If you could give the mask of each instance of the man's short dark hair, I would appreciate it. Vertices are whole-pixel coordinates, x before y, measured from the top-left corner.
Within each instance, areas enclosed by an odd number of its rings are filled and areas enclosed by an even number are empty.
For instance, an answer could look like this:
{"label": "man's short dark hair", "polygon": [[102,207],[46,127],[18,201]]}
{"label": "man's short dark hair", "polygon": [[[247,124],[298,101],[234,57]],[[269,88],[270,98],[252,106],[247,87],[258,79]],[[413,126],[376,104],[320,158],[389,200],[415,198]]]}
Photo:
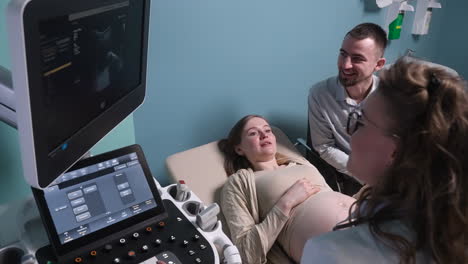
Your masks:
{"label": "man's short dark hair", "polygon": [[355,39],[360,40],[368,38],[370,38],[374,40],[377,47],[379,47],[381,51],[381,56],[383,56],[385,49],[387,45],[387,39],[386,32],[379,25],[372,23],[363,23],[356,26],[348,32],[347,32],[346,36],[350,36],[354,38]]}

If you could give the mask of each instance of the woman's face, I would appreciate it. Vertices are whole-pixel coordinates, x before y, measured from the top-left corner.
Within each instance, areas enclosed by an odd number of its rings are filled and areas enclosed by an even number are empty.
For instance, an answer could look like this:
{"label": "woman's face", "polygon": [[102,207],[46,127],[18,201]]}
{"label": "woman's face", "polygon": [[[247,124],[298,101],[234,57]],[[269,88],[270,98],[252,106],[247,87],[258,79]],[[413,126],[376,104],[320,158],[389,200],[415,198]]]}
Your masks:
{"label": "woman's face", "polygon": [[239,145],[235,146],[235,150],[238,155],[244,156],[252,163],[262,162],[269,161],[275,158],[276,150],[276,138],[271,129],[268,123],[262,118],[255,117],[246,122],[242,132],[241,141]]}
{"label": "woman's face", "polygon": [[390,131],[392,121],[386,112],[387,110],[384,97],[380,93],[376,92],[371,94],[364,104],[362,111],[362,115],[359,128],[353,134],[351,138],[351,153],[347,165],[347,167],[351,174],[366,183],[372,186],[382,177],[388,167],[392,164],[395,154],[397,146],[397,139]]}

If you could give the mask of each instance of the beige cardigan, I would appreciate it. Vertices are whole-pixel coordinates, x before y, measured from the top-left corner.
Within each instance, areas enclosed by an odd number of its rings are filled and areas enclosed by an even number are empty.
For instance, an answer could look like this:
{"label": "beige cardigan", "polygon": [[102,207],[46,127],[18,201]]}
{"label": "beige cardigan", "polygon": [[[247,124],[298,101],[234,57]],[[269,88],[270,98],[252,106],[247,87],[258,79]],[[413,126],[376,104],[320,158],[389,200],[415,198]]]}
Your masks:
{"label": "beige cardigan", "polygon": [[[282,264],[295,263],[287,255],[276,240],[283,227],[289,219],[280,209],[274,206],[261,223],[260,221],[258,203],[255,181],[255,175],[253,169],[243,169],[230,176],[225,184],[221,193],[221,207],[231,234],[231,238],[233,242],[238,248],[244,264]],[[302,158],[295,159],[289,158],[288,162],[295,162],[299,164],[310,164],[308,161]],[[287,161],[278,159],[278,163],[287,163]]]}

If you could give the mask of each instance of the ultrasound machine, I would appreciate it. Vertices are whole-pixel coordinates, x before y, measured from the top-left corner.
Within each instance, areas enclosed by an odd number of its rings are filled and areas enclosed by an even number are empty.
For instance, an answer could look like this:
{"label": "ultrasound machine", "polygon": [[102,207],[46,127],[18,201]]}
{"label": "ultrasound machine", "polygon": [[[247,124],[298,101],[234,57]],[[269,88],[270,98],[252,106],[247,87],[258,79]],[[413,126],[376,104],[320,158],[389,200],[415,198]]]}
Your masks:
{"label": "ultrasound machine", "polygon": [[150,0],[11,0],[7,8],[7,26],[12,62],[11,73],[0,67],[0,119],[18,130],[24,177],[30,185],[50,244],[39,249],[27,263],[54,264],[103,263],[143,263],[147,264],[206,263],[242,263],[237,249],[222,231],[221,222],[217,220],[218,204],[204,205],[183,181],[163,187],[152,177],[141,146],[133,145],[91,157],[88,151],[111,130],[143,103],[145,95]]}

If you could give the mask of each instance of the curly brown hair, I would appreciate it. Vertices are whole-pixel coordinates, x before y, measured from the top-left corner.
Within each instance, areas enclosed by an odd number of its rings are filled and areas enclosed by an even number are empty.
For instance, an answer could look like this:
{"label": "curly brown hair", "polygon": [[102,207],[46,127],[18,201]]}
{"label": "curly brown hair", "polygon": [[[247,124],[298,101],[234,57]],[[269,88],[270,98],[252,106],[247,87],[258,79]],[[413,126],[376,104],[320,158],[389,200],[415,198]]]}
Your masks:
{"label": "curly brown hair", "polygon": [[[436,263],[468,263],[468,194],[468,139],[468,97],[465,83],[461,78],[448,72],[442,68],[400,58],[397,62],[388,69],[382,71],[377,93],[383,96],[387,110],[395,125],[393,129],[399,137],[396,155],[393,163],[379,182],[365,191],[349,211],[355,209],[350,222],[354,225],[367,222],[372,234],[399,252],[401,263],[415,263],[416,251],[427,252]],[[398,219],[414,231],[415,239],[411,241],[404,237],[382,230],[382,224],[392,219]],[[342,228],[347,225],[340,225],[337,229]]]}

